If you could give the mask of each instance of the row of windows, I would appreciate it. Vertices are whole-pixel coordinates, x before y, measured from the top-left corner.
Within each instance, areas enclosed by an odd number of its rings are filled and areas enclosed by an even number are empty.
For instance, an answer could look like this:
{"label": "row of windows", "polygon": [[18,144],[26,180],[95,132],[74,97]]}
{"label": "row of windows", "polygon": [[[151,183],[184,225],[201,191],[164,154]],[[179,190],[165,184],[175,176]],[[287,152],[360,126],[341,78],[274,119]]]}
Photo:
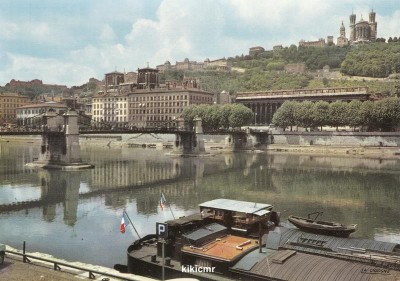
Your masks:
{"label": "row of windows", "polygon": [[152,101],[175,100],[180,100],[187,99],[187,95],[167,95],[169,96],[164,95],[160,95],[158,96],[144,96],[125,98],[127,97],[121,98],[122,97],[116,98],[95,98],[94,97],[93,102],[109,102],[113,101],[114,102],[123,101],[127,101],[127,100],[131,102],[136,101]]}
{"label": "row of windows", "polygon": [[187,106],[188,104],[188,102],[151,102],[147,103],[138,103],[130,104],[130,108],[141,107],[165,107],[182,106]]}
{"label": "row of windows", "polygon": [[175,117],[169,116],[137,116],[128,118],[125,116],[118,117],[107,116],[103,118],[97,116],[93,118],[94,121],[101,122],[127,122],[129,118],[129,121],[172,121],[176,118]]}
{"label": "row of windows", "polygon": [[15,116],[15,109],[3,109],[5,110],[0,109],[0,114],[4,113],[5,114],[14,114]]}
{"label": "row of windows", "polygon": [[21,100],[22,99],[12,98],[2,98],[1,97],[0,102],[15,102],[20,103],[24,101],[25,101],[25,99]]}
{"label": "row of windows", "polygon": [[108,115],[126,115],[126,110],[121,111],[107,110],[94,110],[94,115],[103,115],[101,114]]}
{"label": "row of windows", "polygon": [[45,110],[39,109],[26,109],[24,110],[19,110],[17,111],[19,115],[20,114],[39,114],[45,112]]}
{"label": "row of windows", "polygon": [[[149,102],[147,103],[137,103],[129,104],[130,109],[131,108],[140,107],[163,107],[182,106],[188,106],[188,102]],[[118,109],[127,108],[126,104],[104,104],[104,109]],[[93,109],[103,109],[103,104],[95,104]]]}
{"label": "row of windows", "polygon": [[19,107],[26,104],[19,103],[21,104],[6,103],[2,102],[4,103],[0,103],[0,107],[7,108],[15,108]]}
{"label": "row of windows", "polygon": [[[129,110],[129,114],[156,114],[175,113],[181,113],[183,112],[183,108],[167,108],[165,109],[143,109]],[[97,116],[102,115],[116,115],[114,116],[122,115],[126,115],[126,110],[120,111],[122,112],[108,111],[98,110],[94,110],[94,111],[93,115]]]}

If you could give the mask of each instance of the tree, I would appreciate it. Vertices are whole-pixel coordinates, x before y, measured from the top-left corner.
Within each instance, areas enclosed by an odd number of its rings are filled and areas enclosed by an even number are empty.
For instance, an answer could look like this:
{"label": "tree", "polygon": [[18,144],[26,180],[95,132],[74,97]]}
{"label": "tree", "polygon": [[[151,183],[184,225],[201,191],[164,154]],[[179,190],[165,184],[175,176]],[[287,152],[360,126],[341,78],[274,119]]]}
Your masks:
{"label": "tree", "polygon": [[313,117],[313,110],[314,104],[310,101],[305,101],[296,104],[294,112],[294,116],[296,125],[307,129],[309,126],[310,128],[314,126]]}
{"label": "tree", "polygon": [[221,106],[216,104],[217,105],[212,105],[207,111],[206,115],[209,122],[210,129],[215,130],[217,130],[219,127],[220,122],[222,113]]}
{"label": "tree", "polygon": [[230,117],[229,115],[229,120],[230,126],[234,128],[243,126],[248,125],[252,122],[253,118],[253,114],[252,110],[245,106],[240,104],[233,104],[231,110]]}
{"label": "tree", "polygon": [[320,127],[322,132],[322,126],[327,125],[327,121],[329,118],[329,103],[324,101],[319,101],[314,104],[314,106],[312,115],[313,123],[314,125]]}
{"label": "tree", "polygon": [[195,113],[196,107],[195,105],[191,105],[191,106],[185,108],[182,113],[182,117],[184,120],[185,124],[191,128],[193,127],[194,123],[194,119],[196,116],[196,111]]}
{"label": "tree", "polygon": [[294,111],[297,103],[292,101],[285,101],[278,109],[273,116],[272,123],[277,126],[283,128],[284,130],[288,127],[290,126],[292,131],[292,127],[295,123]]}
{"label": "tree", "polygon": [[359,112],[361,122],[361,126],[365,126],[369,128],[367,129],[370,130],[374,127],[376,122],[375,121],[373,115],[374,107],[374,103],[371,101],[364,101],[361,106]]}
{"label": "tree", "polygon": [[232,127],[239,127],[250,124],[253,119],[253,114],[252,110],[245,106],[240,104],[228,104],[223,106],[217,105],[210,105],[202,104],[200,105],[193,105],[184,109],[182,116],[186,124],[191,128],[193,127],[194,123],[194,119],[197,117],[202,119],[202,125],[205,130],[213,130],[217,129],[221,126],[225,128]]}
{"label": "tree", "polygon": [[341,126],[347,125],[347,112],[348,108],[347,103],[341,101],[337,101],[335,102],[330,104],[329,109],[329,119],[328,123],[332,126],[337,128],[335,129],[338,130],[338,127]]}
{"label": "tree", "polygon": [[353,128],[353,131],[357,126],[361,126],[363,123],[362,117],[360,113],[362,102],[358,100],[353,100],[348,104],[346,121],[347,125],[348,125]]}
{"label": "tree", "polygon": [[221,107],[221,112],[219,126],[226,129],[229,128],[229,117],[231,114],[231,110],[232,108],[230,104],[226,104]]}
{"label": "tree", "polygon": [[400,121],[400,99],[397,97],[390,97],[377,101],[375,104],[373,112],[373,115],[377,125],[382,131],[390,131],[394,129],[394,127],[398,125]]}

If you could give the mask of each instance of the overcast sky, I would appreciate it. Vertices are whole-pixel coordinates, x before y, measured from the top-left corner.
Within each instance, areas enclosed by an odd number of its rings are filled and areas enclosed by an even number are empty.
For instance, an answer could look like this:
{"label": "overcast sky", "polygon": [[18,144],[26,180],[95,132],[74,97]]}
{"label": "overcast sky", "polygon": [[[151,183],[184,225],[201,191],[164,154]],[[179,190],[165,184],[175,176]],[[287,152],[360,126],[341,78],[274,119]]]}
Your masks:
{"label": "overcast sky", "polygon": [[105,73],[113,71],[134,71],[149,64],[151,68],[168,60],[173,64],[186,58],[198,61],[247,54],[250,46],[261,46],[268,50],[279,43],[285,46],[297,44],[299,40],[315,40],[331,35],[336,39],[339,35],[340,24],[343,20],[349,37],[349,16],[353,10],[359,20],[361,16],[368,21],[368,13],[374,8],[378,25],[378,37],[400,37],[400,0],[257,0],[81,0],[0,0],[0,85],[4,85],[12,79],[27,81],[40,78],[46,84],[81,85],[93,77],[102,80]]}

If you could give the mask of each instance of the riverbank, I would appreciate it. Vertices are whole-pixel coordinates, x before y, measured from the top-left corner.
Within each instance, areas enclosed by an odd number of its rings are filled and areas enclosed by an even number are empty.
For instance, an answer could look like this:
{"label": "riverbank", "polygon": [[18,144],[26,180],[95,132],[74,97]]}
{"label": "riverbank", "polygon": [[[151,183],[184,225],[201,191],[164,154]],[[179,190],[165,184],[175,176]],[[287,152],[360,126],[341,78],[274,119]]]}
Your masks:
{"label": "riverbank", "polygon": [[[96,280],[104,280],[111,281],[124,280],[147,281],[157,281],[154,279],[131,274],[123,274],[113,269],[105,267],[77,262],[70,262],[60,259],[56,259],[50,255],[39,253],[31,253],[30,255],[44,259],[55,261],[61,264],[66,264],[77,267],[85,268],[85,270],[81,270],[60,266],[60,270],[54,270],[54,263],[47,262],[34,259],[30,259],[31,262],[27,263],[23,262],[22,256],[10,253],[7,254],[3,265],[0,265],[0,279],[10,281],[72,281],[89,279],[89,271],[101,272],[105,275],[94,273]],[[7,245],[7,251],[20,252]],[[116,278],[106,275],[110,274],[121,278]]]}
{"label": "riverbank", "polygon": [[267,146],[267,151],[274,153],[304,154],[311,155],[321,155],[332,156],[336,155],[341,156],[346,156],[368,158],[383,158],[387,159],[391,158],[396,159],[400,159],[400,147],[371,147],[349,146],[345,147],[341,146],[324,146],[316,145],[312,146],[290,145],[282,145],[272,144]]}
{"label": "riverbank", "polygon": [[[348,156],[355,157],[395,159],[400,159],[400,147],[394,146],[364,146],[356,145],[352,146],[318,145],[306,145],[272,144],[268,144],[265,149],[256,148],[247,150],[249,152],[257,152],[268,151],[272,153],[288,153],[312,155]],[[109,138],[92,136],[92,137],[83,136],[80,138],[82,146],[90,146],[119,147],[125,146],[133,148],[154,149],[166,151],[168,153],[173,145],[171,140],[164,141],[157,139],[152,142],[147,139],[135,140],[123,138],[110,134]],[[206,140],[205,147],[207,154],[218,154],[232,152],[225,148],[224,138],[217,136],[216,138]],[[34,143],[40,145],[41,140],[40,136],[1,136],[0,143]]]}

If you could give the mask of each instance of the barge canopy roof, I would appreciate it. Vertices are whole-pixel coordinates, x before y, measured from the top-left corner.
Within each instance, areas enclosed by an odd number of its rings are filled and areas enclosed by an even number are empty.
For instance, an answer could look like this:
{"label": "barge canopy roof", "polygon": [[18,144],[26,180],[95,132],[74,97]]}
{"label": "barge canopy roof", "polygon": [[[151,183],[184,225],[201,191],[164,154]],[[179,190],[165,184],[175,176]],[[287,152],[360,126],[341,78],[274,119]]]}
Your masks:
{"label": "barge canopy roof", "polygon": [[261,216],[267,213],[271,210],[273,206],[269,204],[252,202],[242,201],[227,199],[216,199],[209,201],[205,202],[199,205],[201,209],[202,208],[207,208],[223,210],[239,212]]}

